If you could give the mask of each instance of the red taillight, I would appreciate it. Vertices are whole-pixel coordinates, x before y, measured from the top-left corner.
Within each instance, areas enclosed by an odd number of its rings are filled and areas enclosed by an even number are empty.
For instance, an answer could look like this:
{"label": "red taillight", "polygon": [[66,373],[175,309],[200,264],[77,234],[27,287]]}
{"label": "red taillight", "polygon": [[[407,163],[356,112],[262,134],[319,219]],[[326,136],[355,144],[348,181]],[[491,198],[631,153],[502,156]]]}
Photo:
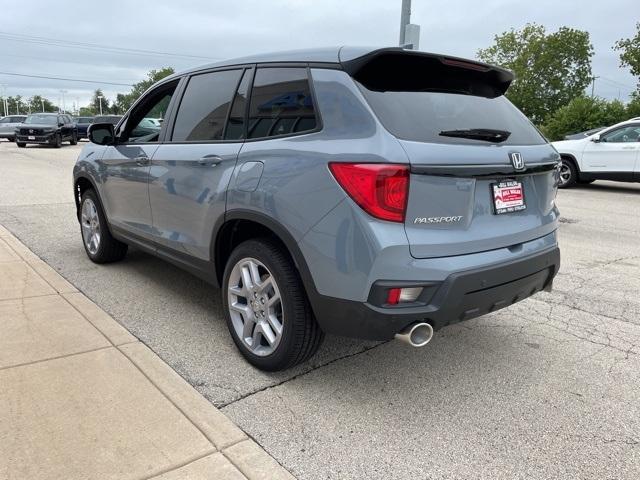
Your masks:
{"label": "red taillight", "polygon": [[343,163],[330,163],[329,168],[340,185],[359,206],[372,216],[385,220],[397,222],[404,222],[408,196],[409,178],[409,166],[392,164],[365,164]]}
{"label": "red taillight", "polygon": [[388,290],[387,304],[393,305],[397,305],[399,302],[402,288],[392,288]]}

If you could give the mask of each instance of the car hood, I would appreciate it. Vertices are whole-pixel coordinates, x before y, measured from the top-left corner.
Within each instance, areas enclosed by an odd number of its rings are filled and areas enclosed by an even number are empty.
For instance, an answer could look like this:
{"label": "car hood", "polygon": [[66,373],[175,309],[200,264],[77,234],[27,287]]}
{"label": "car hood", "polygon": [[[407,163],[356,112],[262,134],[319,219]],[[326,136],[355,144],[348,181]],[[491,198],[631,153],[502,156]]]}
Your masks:
{"label": "car hood", "polygon": [[569,149],[573,150],[577,149],[587,141],[589,141],[587,137],[583,139],[575,140],[565,140],[553,142],[551,143],[556,150],[564,150]]}
{"label": "car hood", "polygon": [[58,127],[56,125],[46,124],[20,124],[19,126],[20,128],[37,129],[50,129],[54,130]]}

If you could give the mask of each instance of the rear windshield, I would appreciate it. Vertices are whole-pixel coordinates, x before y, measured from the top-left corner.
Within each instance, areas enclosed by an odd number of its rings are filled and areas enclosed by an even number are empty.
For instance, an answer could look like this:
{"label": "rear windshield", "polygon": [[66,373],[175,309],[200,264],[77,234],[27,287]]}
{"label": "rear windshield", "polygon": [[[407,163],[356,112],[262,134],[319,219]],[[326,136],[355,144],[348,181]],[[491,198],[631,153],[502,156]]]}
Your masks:
{"label": "rear windshield", "polygon": [[401,139],[421,142],[455,144],[490,144],[483,140],[445,136],[439,134],[444,131],[474,129],[487,129],[508,131],[511,135],[500,145],[533,145],[547,142],[526,117],[503,96],[488,98],[473,95],[444,92],[404,91],[372,91],[358,83],[366,99],[384,126],[395,136]]}

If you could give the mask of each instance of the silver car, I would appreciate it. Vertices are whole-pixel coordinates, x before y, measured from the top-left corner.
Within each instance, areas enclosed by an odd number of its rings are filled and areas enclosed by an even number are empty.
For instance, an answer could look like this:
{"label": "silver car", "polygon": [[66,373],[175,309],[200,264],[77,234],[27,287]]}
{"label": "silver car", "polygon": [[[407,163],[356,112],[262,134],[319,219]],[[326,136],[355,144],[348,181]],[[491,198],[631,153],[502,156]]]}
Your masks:
{"label": "silver car", "polygon": [[[82,241],[88,257],[97,264],[124,259],[129,244],[180,266],[211,283],[221,298],[231,338],[248,361],[263,370],[281,370],[306,360],[317,351],[325,333],[377,340],[400,339],[415,347],[429,343],[434,330],[503,308],[551,286],[560,262],[557,240],[558,212],[555,203],[558,181],[559,155],[504,95],[514,76],[508,71],[471,60],[392,48],[373,50],[347,47],[269,54],[221,62],[170,76],[147,90],[117,125],[94,123],[74,169],[73,184]],[[160,129],[143,128],[145,118],[164,118]]]}
{"label": "silver car", "polygon": [[10,115],[0,119],[0,138],[5,138],[12,142],[15,140],[15,132],[16,128],[22,124],[26,120],[26,115]]}

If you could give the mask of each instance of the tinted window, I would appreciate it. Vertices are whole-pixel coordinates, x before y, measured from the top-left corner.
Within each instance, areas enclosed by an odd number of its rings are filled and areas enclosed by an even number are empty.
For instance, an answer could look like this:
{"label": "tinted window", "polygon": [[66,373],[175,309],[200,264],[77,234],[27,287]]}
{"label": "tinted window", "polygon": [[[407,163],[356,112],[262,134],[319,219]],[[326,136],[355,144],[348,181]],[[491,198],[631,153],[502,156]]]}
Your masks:
{"label": "tinted window", "polygon": [[253,86],[249,116],[248,138],[258,138],[302,132],[316,129],[316,118],[306,68],[262,68],[257,70]]}
{"label": "tinted window", "polygon": [[[121,138],[132,143],[146,143],[157,142],[161,131],[161,127],[157,125],[148,123],[148,118],[162,118],[165,116],[178,83],[178,79],[158,87],[150,93],[144,96],[131,112],[121,134]],[[94,123],[98,123],[97,117]],[[106,118],[112,118],[115,116],[110,116]]]}
{"label": "tinted window", "polygon": [[246,70],[236,92],[226,128],[224,138],[227,139],[240,139],[244,137],[244,128],[245,112],[247,104],[249,84],[253,71],[251,70]]}
{"label": "tinted window", "polygon": [[224,127],[231,102],[243,70],[228,70],[193,76],[190,80],[179,107],[172,138],[173,141],[198,141],[219,140],[223,138]]}
{"label": "tinted window", "polygon": [[630,125],[606,133],[601,135],[601,141],[611,143],[617,143],[636,142],[640,141],[640,125]]}
{"label": "tinted window", "polygon": [[440,132],[450,130],[487,129],[504,130],[512,133],[501,145],[528,145],[545,143],[544,139],[533,126],[528,119],[503,96],[488,98],[467,94],[427,91],[372,91],[358,84],[368,102],[386,129],[398,138],[422,142],[457,144],[486,144],[486,141],[473,139],[442,136]]}

